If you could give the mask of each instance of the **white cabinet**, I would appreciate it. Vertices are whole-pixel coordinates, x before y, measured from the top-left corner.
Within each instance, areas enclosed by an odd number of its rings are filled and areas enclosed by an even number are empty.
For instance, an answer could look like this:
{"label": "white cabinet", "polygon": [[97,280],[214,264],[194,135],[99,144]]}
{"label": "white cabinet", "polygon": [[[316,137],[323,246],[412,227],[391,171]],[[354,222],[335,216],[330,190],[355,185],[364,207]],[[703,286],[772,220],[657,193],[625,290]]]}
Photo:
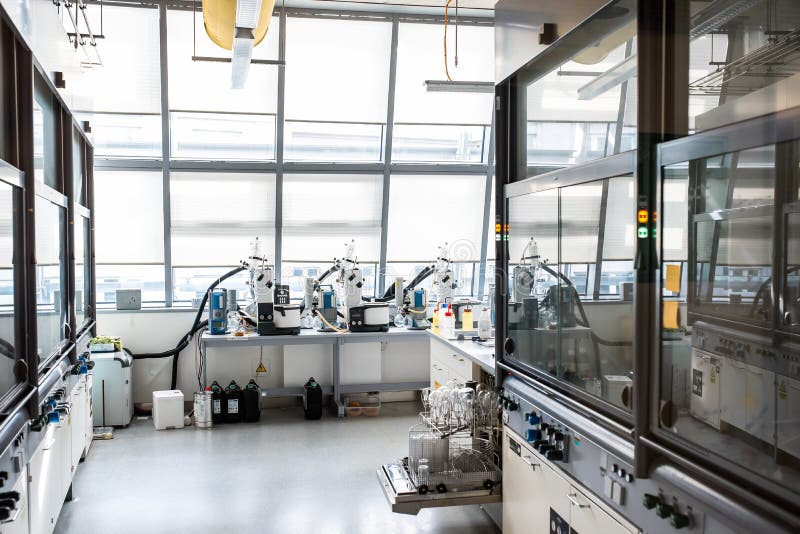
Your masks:
{"label": "white cabinet", "polygon": [[[86,376],[81,376],[77,384],[61,400],[69,405],[69,413],[64,415],[59,424],[50,424],[45,427],[43,440],[29,461],[27,482],[30,522],[30,534],[51,534],[54,528],[71,484],[76,469],[87,448],[86,444],[92,432],[88,385]],[[0,530],[4,534],[6,530]]]}
{"label": "white cabinet", "polygon": [[27,480],[28,476],[27,469],[23,469],[17,481],[11,490],[19,493],[20,495],[14,515],[6,522],[0,524],[0,533],[5,534],[29,534],[29,524]]}
{"label": "white cabinet", "polygon": [[613,534],[630,534],[638,532],[635,528],[621,522],[621,518],[598,500],[594,499],[575,486],[571,486],[568,496],[570,504],[569,523],[571,530],[578,533],[591,532]]}
{"label": "white cabinet", "polygon": [[[560,475],[542,463],[530,449],[506,429],[504,434],[503,457],[503,534],[549,534],[551,509],[568,521],[569,513],[569,502],[566,497],[569,491],[570,486]],[[511,439],[520,447],[520,454],[516,453],[512,448]]]}
{"label": "white cabinet", "polygon": [[505,426],[503,444],[503,534],[549,534],[554,530],[567,534],[571,531],[579,533],[634,534],[639,532],[636,528],[587,490],[579,486],[557,470],[509,428]]}
{"label": "white cabinet", "polygon": [[777,438],[779,450],[783,451],[795,457],[800,459],[800,381],[782,376],[778,376],[777,422]]}
{"label": "white cabinet", "polygon": [[85,412],[86,408],[85,401],[85,391],[86,385],[84,380],[82,380],[73,390],[70,396],[71,406],[71,412],[69,416],[70,436],[70,460],[71,472],[74,472],[83,454],[85,443],[85,425],[86,419]]}
{"label": "white cabinet", "polygon": [[432,337],[430,342],[431,380],[431,387],[437,388],[446,384],[451,378],[460,384],[479,379],[478,367],[467,357],[451,348],[443,341]]}

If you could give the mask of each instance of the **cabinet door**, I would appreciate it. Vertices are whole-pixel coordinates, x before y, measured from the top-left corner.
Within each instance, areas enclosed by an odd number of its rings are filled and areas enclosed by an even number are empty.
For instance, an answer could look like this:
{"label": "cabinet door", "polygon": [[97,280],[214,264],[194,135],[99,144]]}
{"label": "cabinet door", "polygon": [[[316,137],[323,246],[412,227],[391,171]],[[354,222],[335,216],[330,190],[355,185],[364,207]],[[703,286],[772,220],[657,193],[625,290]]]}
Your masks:
{"label": "cabinet door", "polygon": [[727,358],[721,358],[721,374],[724,380],[720,393],[721,413],[721,420],[737,428],[744,430],[746,426],[746,395],[747,367],[745,363]]}
{"label": "cabinet door", "polygon": [[769,443],[774,443],[775,399],[775,373],[747,364],[746,427],[746,431],[755,436]]}
{"label": "cabinet door", "polygon": [[20,498],[17,504],[17,511],[14,519],[0,525],[0,531],[3,534],[28,534],[29,530],[28,519],[29,518],[27,485],[28,473],[27,469],[23,469],[17,482],[12,489],[20,494]]}
{"label": "cabinet door", "polygon": [[[49,534],[54,527],[53,519],[51,514],[52,502],[50,496],[52,492],[50,488],[53,484],[48,484],[48,471],[46,467],[52,464],[53,449],[52,445],[53,439],[51,435],[45,435],[45,443],[34,453],[29,462],[29,490],[28,494],[29,502],[30,528],[31,534]],[[49,428],[48,434],[54,432],[55,428]]]}
{"label": "cabinet door", "polygon": [[[570,486],[563,478],[550,468],[544,465],[533,452],[524,445],[522,440],[506,428],[504,434],[503,459],[503,534],[550,534],[551,509],[568,521],[569,508],[565,508],[566,496]],[[513,450],[511,439],[519,446],[520,455]]]}
{"label": "cabinet door", "polygon": [[447,367],[441,363],[437,361],[432,361],[431,366],[431,386],[435,389],[445,385],[450,378],[449,371]]}
{"label": "cabinet door", "polygon": [[800,460],[800,381],[785,377],[779,375],[778,382],[777,416],[778,420],[778,448]]}
{"label": "cabinet door", "polygon": [[604,510],[599,504],[575,487],[571,485],[568,497],[570,502],[570,510],[569,521],[571,534],[588,534],[592,533],[615,534],[631,534],[637,531],[633,528],[625,526]]}
{"label": "cabinet door", "polygon": [[71,459],[71,469],[72,473],[76,469],[82,455],[85,441],[85,385],[82,381],[74,389],[71,396],[72,411],[70,415],[71,435],[70,443]]}

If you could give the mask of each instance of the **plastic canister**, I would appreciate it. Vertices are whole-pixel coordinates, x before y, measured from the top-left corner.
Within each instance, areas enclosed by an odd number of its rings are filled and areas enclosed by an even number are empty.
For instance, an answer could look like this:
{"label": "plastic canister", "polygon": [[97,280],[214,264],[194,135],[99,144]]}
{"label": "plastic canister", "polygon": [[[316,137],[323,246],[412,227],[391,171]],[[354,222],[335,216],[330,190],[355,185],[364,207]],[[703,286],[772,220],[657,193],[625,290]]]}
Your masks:
{"label": "plastic canister", "polygon": [[311,420],[316,420],[321,418],[322,412],[322,388],[312,376],[304,386],[303,403],[305,418]]}
{"label": "plastic canister", "polygon": [[474,326],[472,310],[469,306],[464,311],[462,315],[462,329],[465,333],[467,332],[471,332],[474,330]]}
{"label": "plastic canister", "polygon": [[261,409],[260,404],[261,390],[257,383],[252,378],[242,392],[243,397],[242,410],[242,418],[244,422],[257,422],[260,418]]}
{"label": "plastic canister", "polygon": [[488,309],[485,306],[482,311],[481,316],[478,323],[478,337],[482,340],[486,340],[490,339],[491,335],[491,329],[492,327]]}
{"label": "plastic canister", "polygon": [[452,312],[448,310],[445,312],[444,319],[444,324],[442,328],[442,335],[448,338],[455,338],[455,319]]}
{"label": "plastic canister", "polygon": [[215,381],[209,386],[212,396],[212,420],[213,424],[220,424],[226,422],[227,408],[227,403],[225,397],[225,393],[224,388],[216,381]]}
{"label": "plastic canister", "polygon": [[209,387],[206,391],[198,392],[194,392],[194,407],[193,409],[195,425],[198,428],[207,429],[213,427],[213,417],[212,412],[213,398],[213,394]]}
{"label": "plastic canister", "polygon": [[243,393],[241,387],[233,379],[225,390],[226,417],[225,420],[229,423],[234,423],[241,422],[242,418],[242,405]]}

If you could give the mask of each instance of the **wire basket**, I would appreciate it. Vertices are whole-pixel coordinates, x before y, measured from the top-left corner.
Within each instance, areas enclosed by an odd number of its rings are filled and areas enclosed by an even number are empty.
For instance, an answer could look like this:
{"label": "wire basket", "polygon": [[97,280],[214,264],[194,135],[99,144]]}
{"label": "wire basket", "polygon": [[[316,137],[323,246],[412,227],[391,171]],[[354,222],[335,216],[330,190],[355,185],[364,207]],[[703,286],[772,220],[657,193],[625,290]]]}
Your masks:
{"label": "wire basket", "polygon": [[[461,389],[456,393],[432,395],[432,390],[423,391],[423,403],[427,409],[420,414],[420,422],[409,429],[409,454],[405,464],[411,479],[420,494],[483,490],[491,491],[502,482],[498,450],[499,436],[498,404],[495,393],[479,395]],[[487,389],[478,389],[477,394]]]}

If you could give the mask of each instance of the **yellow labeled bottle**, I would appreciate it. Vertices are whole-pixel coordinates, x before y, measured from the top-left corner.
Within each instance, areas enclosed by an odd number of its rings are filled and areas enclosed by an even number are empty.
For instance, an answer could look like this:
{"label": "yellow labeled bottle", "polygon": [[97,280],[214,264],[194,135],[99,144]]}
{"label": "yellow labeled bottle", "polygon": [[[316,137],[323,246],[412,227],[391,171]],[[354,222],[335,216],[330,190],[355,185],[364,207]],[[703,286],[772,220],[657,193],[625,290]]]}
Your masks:
{"label": "yellow labeled bottle", "polygon": [[462,331],[465,333],[474,331],[474,325],[472,312],[471,308],[466,308],[463,313],[461,321],[462,325]]}
{"label": "yellow labeled bottle", "polygon": [[439,310],[440,309],[436,308],[433,314],[431,330],[435,333],[438,333],[439,327]]}

